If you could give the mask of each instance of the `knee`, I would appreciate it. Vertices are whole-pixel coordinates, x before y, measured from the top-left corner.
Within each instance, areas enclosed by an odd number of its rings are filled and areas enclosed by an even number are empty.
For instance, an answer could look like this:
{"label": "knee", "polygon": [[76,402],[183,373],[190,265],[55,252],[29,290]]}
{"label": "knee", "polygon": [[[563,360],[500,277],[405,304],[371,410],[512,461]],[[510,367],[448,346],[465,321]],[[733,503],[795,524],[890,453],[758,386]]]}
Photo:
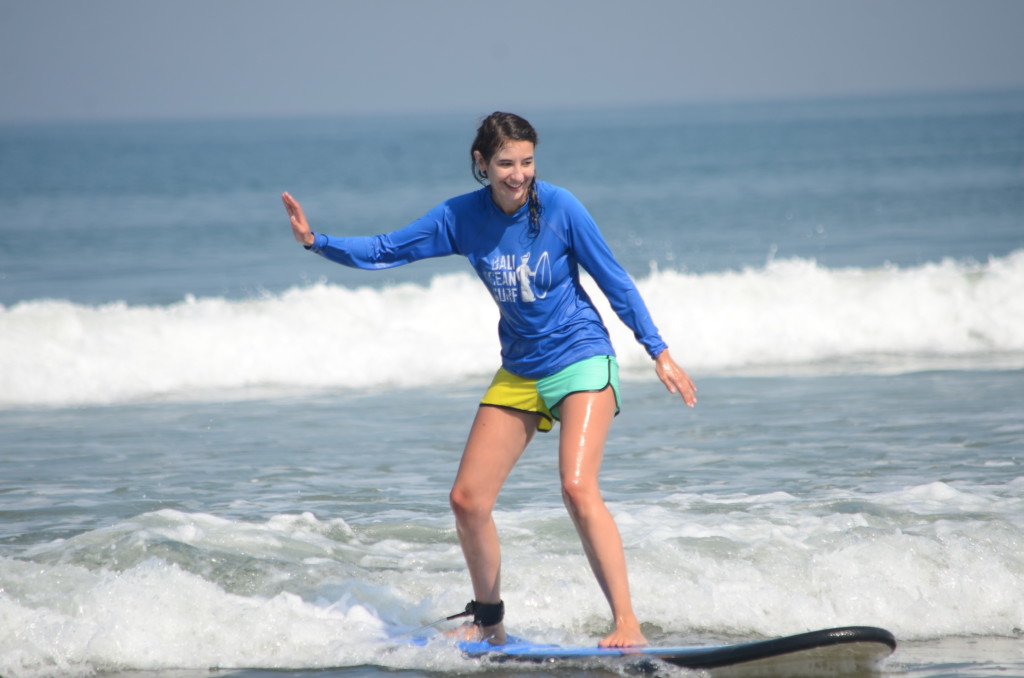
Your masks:
{"label": "knee", "polygon": [[574,479],[569,481],[563,480],[562,485],[562,497],[567,509],[574,517],[583,518],[591,514],[604,504],[597,484],[580,482]]}
{"label": "knee", "polygon": [[491,512],[491,504],[478,494],[456,484],[451,490],[449,496],[449,502],[456,519],[461,522],[473,521],[475,519],[488,518]]}

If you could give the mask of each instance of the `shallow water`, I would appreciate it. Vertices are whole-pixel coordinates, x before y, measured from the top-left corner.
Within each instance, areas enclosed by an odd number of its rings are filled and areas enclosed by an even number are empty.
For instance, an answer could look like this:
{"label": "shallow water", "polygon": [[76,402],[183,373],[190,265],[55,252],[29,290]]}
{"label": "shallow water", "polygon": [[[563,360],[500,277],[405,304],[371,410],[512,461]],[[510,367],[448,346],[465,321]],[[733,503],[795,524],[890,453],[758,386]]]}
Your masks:
{"label": "shallow water", "polygon": [[[420,391],[338,392],[231,402],[175,402],[0,413],[6,446],[1,507],[5,520],[1,608],[20,630],[7,638],[7,657],[24,652],[37,663],[11,675],[82,671],[251,665],[294,669],[375,664],[382,670],[462,670],[456,657],[383,653],[388,637],[462,608],[469,592],[445,497],[481,383],[441,391],[427,400]],[[636,602],[654,639],[691,643],[768,636],[839,625],[871,624],[889,628],[908,646],[896,656],[905,675],[931,676],[940,656],[985,668],[973,648],[997,647],[1020,634],[1022,559],[1020,372],[947,371],[884,376],[705,377],[697,410],[688,411],[649,380],[625,382],[628,407],[616,421],[603,472],[604,492],[624,534]],[[509,625],[520,635],[566,642],[599,637],[607,615],[559,500],[552,436],[542,436],[521,461],[501,498],[497,519],[503,535]]]}

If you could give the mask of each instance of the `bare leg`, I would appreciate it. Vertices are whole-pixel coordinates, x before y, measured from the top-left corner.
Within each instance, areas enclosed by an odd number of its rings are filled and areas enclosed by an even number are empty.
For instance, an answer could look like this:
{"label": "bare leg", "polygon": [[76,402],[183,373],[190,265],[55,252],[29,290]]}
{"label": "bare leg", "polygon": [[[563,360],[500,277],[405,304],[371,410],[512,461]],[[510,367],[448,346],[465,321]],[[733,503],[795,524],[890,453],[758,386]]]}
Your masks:
{"label": "bare leg", "polygon": [[[459,469],[450,494],[450,503],[455,516],[458,535],[471,578],[475,600],[484,603],[496,603],[501,600],[500,585],[500,547],[492,511],[502,486],[536,430],[539,415],[531,414],[490,406],[481,406],[478,410],[465,447]],[[496,644],[504,643],[506,638],[503,624],[483,628],[483,637]]]}
{"label": "bare leg", "polygon": [[615,410],[614,391],[610,387],[598,393],[575,393],[565,399],[561,407],[559,462],[563,499],[575,525],[594,574],[611,607],[615,625],[614,631],[598,644],[613,647],[647,645],[632,607],[622,541],[616,525],[601,496],[598,479],[604,446]]}

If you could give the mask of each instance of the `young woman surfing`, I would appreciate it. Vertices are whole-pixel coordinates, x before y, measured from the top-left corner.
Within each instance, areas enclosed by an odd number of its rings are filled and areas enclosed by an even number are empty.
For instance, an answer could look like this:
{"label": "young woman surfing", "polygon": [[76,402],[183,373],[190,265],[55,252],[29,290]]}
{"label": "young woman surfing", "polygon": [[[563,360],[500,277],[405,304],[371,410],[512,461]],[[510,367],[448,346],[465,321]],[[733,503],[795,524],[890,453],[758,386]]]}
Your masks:
{"label": "young woman surfing", "polygon": [[364,237],[336,237],[312,232],[299,203],[287,193],[282,195],[295,239],[310,250],[340,264],[365,269],[389,268],[424,258],[458,254],[467,258],[498,304],[501,366],[483,397],[470,431],[449,498],[475,597],[466,609],[474,614],[473,633],[498,645],[505,641],[500,583],[500,547],[492,511],[502,486],[536,431],[548,431],[559,420],[559,467],[563,499],[598,583],[611,607],[614,630],[598,644],[617,647],[647,644],[632,606],[623,547],[618,529],[601,496],[598,477],[608,430],[620,406],[618,368],[607,329],[579,280],[580,266],[592,276],[616,313],[652,357],[658,378],[691,408],[696,402],[696,388],[684,370],[674,362],[631,278],[615,259],[587,211],[571,193],[535,178],[536,131],[526,120],[514,114],[497,112],[483,119],[471,149],[472,171],[484,188],[442,202],[412,224],[391,233]]}

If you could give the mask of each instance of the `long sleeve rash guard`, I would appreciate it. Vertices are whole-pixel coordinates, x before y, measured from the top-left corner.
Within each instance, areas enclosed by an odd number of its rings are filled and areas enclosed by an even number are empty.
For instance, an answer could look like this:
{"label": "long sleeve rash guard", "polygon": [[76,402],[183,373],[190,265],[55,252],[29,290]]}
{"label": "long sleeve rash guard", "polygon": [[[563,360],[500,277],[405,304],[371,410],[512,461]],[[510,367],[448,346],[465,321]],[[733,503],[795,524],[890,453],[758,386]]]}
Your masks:
{"label": "long sleeve rash guard", "polygon": [[592,276],[620,318],[654,359],[666,348],[632,279],[615,259],[593,220],[580,202],[569,191],[538,180],[537,193],[542,207],[541,228],[536,235],[529,234],[529,207],[525,205],[512,215],[506,215],[494,204],[488,187],[445,201],[409,225],[392,233],[362,237],[338,237],[317,233],[310,250],[343,265],[369,270],[393,267],[425,258],[458,254],[467,257],[500,309],[499,332],[503,368],[525,378],[542,378],[580,360],[599,355],[615,355],[606,327],[579,279],[580,265]]}

